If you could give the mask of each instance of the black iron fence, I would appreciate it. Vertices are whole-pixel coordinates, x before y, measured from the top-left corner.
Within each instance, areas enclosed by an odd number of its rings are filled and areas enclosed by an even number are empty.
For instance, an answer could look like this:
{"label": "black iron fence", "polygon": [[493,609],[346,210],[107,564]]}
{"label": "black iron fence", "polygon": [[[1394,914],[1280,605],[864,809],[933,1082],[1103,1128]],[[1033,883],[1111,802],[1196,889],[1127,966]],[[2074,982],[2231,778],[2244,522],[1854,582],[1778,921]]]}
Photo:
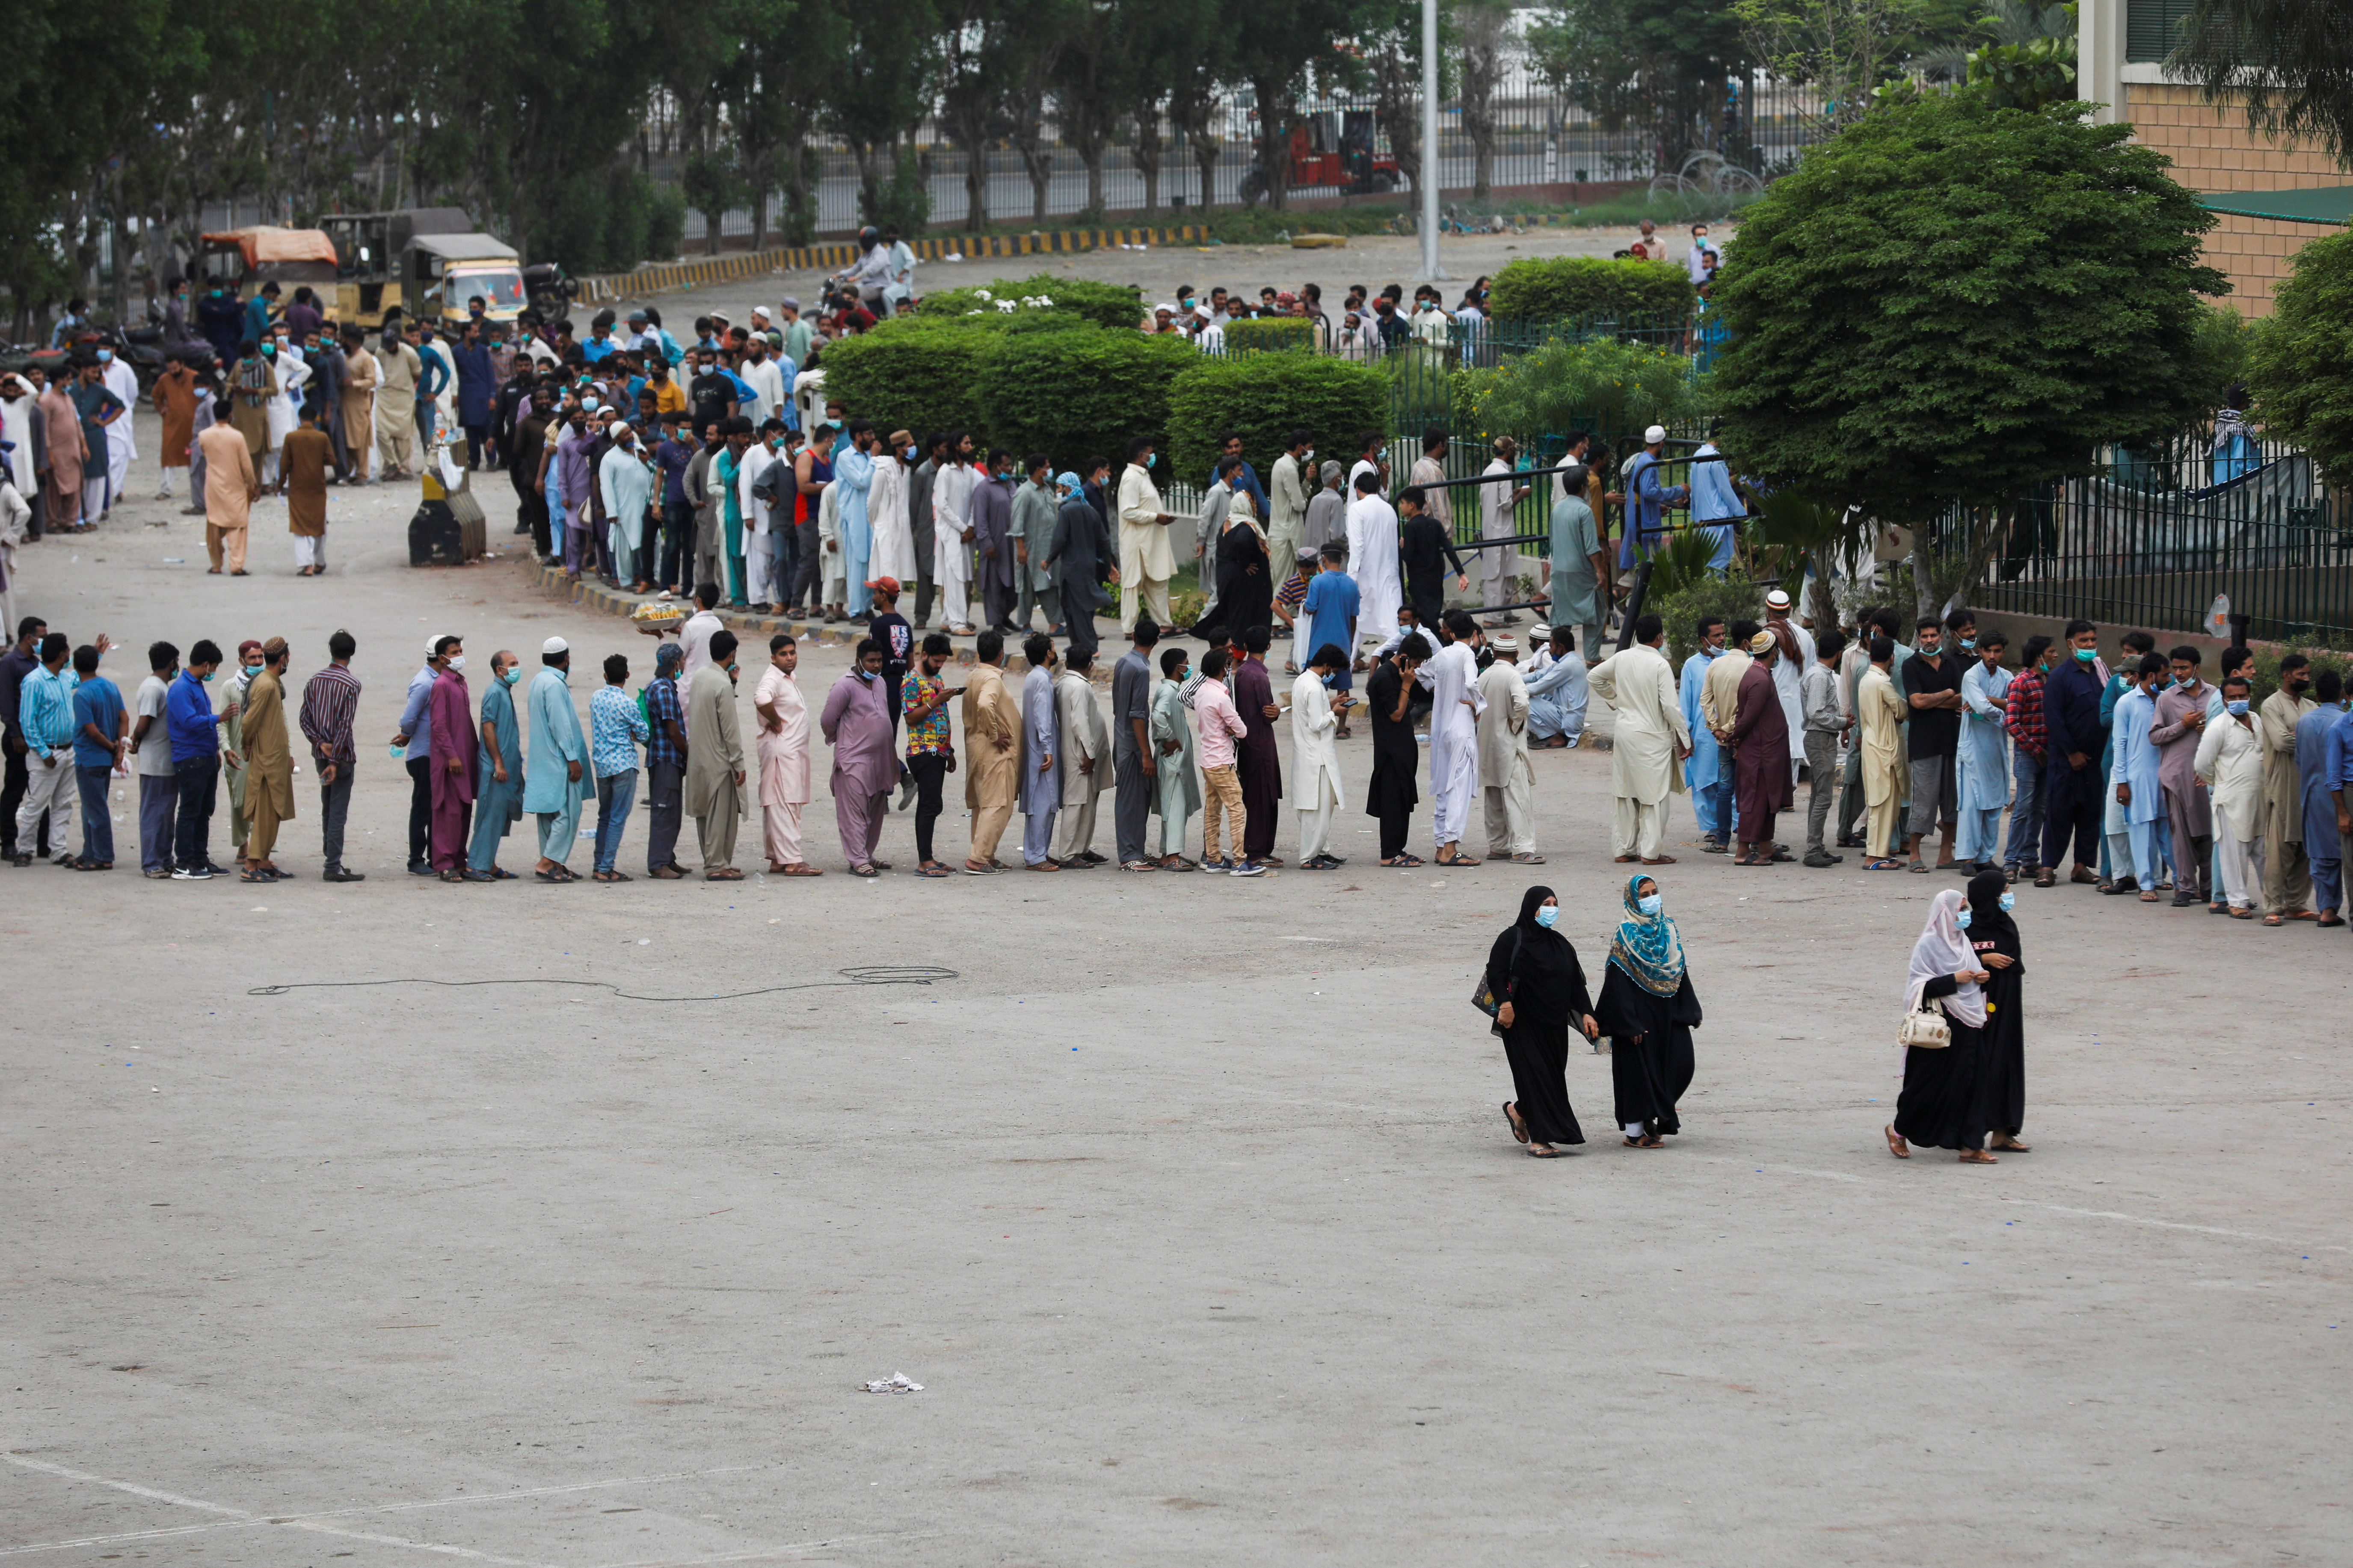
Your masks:
{"label": "black iron fence", "polygon": [[2245,616],[2244,636],[2313,646],[2353,647],[2353,509],[2327,489],[2308,457],[2293,447],[2241,435],[2219,443],[2206,428],[2150,449],[2113,448],[2096,469],[1997,511],[1957,516],[1936,542],[1947,559],[1988,560],[1976,604],[2017,613],[2195,632]]}
{"label": "black iron fence", "polygon": [[[980,161],[984,224],[1038,223],[1096,213],[1177,215],[1266,201],[1278,179],[1291,197],[1408,201],[1416,187],[1419,102],[1368,95],[1319,98],[1289,115],[1284,156],[1271,171],[1259,158],[1260,113],[1250,92],[1223,97],[1191,125],[1164,110],[1124,124],[1094,174],[1061,137],[1049,100],[1030,131],[1003,121],[977,151],[962,144],[941,117],[924,120],[903,142],[928,195],[934,228],[974,226],[972,171]],[[1471,195],[1482,165],[1502,205],[1530,187],[1637,181],[1704,191],[1749,188],[1822,134],[1821,104],[1812,94],[1761,77],[1728,79],[1721,112],[1700,131],[1701,154],[1666,146],[1653,129],[1605,122],[1516,61],[1504,75],[1486,129],[1474,136],[1458,100],[1441,106],[1437,175],[1441,190],[1457,199]],[[860,220],[860,164],[849,147],[821,142],[815,146],[817,228],[826,234],[855,229]],[[748,205],[722,216],[722,240],[750,237],[754,221]],[[657,155],[651,162],[655,179],[676,184],[685,164],[682,155]],[[690,211],[685,232],[690,251],[708,243],[705,215]]]}

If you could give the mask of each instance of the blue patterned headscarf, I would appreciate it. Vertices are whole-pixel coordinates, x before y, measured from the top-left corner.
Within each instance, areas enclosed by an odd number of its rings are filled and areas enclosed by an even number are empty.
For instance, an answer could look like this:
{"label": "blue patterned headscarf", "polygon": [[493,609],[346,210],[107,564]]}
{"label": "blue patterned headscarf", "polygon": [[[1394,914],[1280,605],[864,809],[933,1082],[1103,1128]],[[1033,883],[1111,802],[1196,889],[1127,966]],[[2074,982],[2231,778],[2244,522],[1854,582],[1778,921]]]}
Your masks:
{"label": "blue patterned headscarf", "polygon": [[1623,895],[1625,915],[1613,940],[1609,961],[1645,991],[1657,996],[1671,997],[1678,992],[1685,973],[1685,958],[1675,921],[1665,914],[1643,914],[1640,910],[1636,890],[1642,881],[1656,879],[1640,874],[1630,879]]}

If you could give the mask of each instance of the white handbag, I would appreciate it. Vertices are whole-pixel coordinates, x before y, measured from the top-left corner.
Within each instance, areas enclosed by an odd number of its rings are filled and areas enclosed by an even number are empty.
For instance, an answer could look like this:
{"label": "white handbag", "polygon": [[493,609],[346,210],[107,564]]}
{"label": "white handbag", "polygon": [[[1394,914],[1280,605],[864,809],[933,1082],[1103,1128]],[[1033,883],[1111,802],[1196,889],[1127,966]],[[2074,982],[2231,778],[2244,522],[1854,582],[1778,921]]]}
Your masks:
{"label": "white handbag", "polygon": [[1943,1009],[1933,1002],[1925,1002],[1919,1009],[1907,1012],[1899,1026],[1898,1042],[1901,1047],[1920,1048],[1945,1048],[1950,1046],[1950,1026]]}

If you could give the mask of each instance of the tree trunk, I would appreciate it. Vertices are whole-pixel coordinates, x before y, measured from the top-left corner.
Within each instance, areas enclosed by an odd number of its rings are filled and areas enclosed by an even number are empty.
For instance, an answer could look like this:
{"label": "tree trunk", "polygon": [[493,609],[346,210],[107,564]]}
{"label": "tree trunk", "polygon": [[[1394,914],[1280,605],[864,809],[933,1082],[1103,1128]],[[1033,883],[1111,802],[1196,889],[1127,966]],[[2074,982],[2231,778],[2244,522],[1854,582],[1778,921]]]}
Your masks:
{"label": "tree trunk", "polygon": [[977,127],[958,124],[953,129],[956,143],[965,153],[966,163],[965,180],[967,195],[967,212],[964,227],[969,232],[977,233],[986,229],[989,220],[987,153],[984,129]]}
{"label": "tree trunk", "polygon": [[1931,535],[1934,521],[1923,521],[1913,525],[1911,562],[1915,598],[1915,614],[1924,616],[1936,613],[1937,609],[1929,559],[1932,549]]}
{"label": "tree trunk", "polygon": [[1253,79],[1259,107],[1258,162],[1264,174],[1267,206],[1273,210],[1287,209],[1291,174],[1289,150],[1293,103],[1287,93],[1287,82]]}
{"label": "tree trunk", "polygon": [[1164,150],[1158,105],[1146,106],[1136,114],[1133,158],[1144,182],[1144,210],[1147,216],[1156,213],[1159,204],[1159,183]]}

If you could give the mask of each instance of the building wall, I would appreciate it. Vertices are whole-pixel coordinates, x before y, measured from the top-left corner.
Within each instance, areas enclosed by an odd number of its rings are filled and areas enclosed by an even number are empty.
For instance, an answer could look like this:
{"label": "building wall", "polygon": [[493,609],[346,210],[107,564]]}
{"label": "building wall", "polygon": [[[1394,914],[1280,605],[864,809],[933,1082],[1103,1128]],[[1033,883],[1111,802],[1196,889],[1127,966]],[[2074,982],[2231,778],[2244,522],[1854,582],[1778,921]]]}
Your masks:
{"label": "building wall", "polygon": [[[2235,109],[2205,102],[2196,87],[2126,80],[2123,85],[2124,117],[2135,125],[2137,140],[2173,159],[2175,178],[2196,192],[2213,193],[2327,187],[2353,183],[2353,177],[2316,148],[2284,149],[2253,133]],[[2230,302],[2249,317],[2269,314],[2274,286],[2288,273],[2287,258],[2309,241],[2337,231],[2329,226],[2279,222],[2224,215],[2206,240],[2205,258],[2232,278],[2234,288]]]}

